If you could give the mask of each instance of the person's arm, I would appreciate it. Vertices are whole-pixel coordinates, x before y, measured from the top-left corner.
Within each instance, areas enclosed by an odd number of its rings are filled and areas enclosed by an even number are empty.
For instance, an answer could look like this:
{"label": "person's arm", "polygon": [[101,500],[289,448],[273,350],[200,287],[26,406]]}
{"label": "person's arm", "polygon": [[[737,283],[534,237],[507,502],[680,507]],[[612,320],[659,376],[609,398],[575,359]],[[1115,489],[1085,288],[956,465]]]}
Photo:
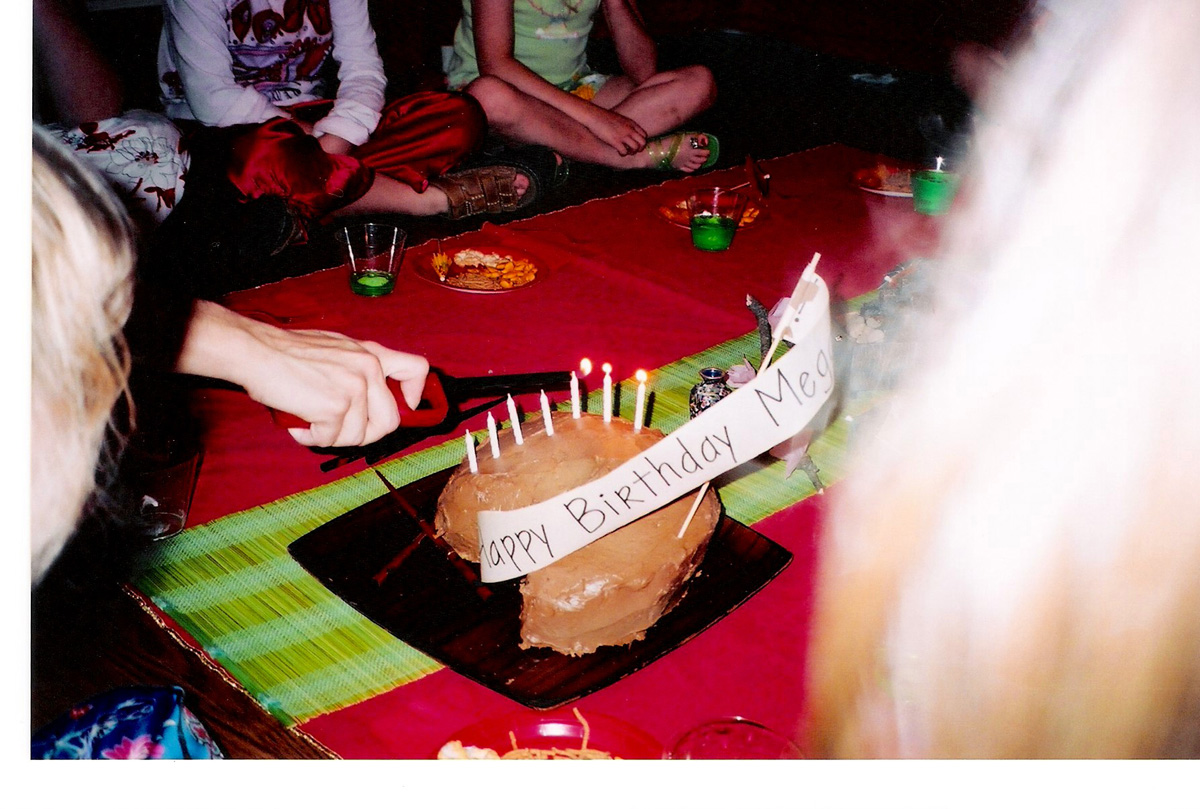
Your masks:
{"label": "person's arm", "polygon": [[480,75],[497,77],[524,93],[558,109],[588,128],[595,135],[623,155],[639,151],[645,146],[646,134],[638,124],[618,113],[607,110],[558,88],[524,65],[514,55],[513,0],[472,0],[472,14],[476,55]]}
{"label": "person's arm", "polygon": [[33,0],[33,36],[39,69],[54,105],[56,122],[71,126],[87,121],[100,121],[120,114],[123,110],[123,92],[120,81],[114,69],[100,54],[59,0]]}
{"label": "person's arm", "polygon": [[378,124],[385,99],[386,79],[382,60],[378,53],[375,34],[370,22],[367,0],[333,0],[330,4],[334,46],[334,56],[338,63],[339,86],[333,109],[313,126],[313,134],[320,139],[325,150],[343,153],[351,147],[365,143]]}
{"label": "person's arm", "polygon": [[291,117],[286,111],[276,106],[254,88],[239,86],[233,76],[232,57],[226,44],[228,27],[223,15],[224,4],[216,0],[163,0],[164,26],[168,32],[167,45],[179,74],[191,113],[203,124],[220,127],[248,123],[261,123],[275,117]]}
{"label": "person's arm", "polygon": [[370,443],[394,431],[400,424],[399,410],[385,380],[389,377],[400,380],[405,401],[413,410],[419,404],[429,366],[425,357],[395,351],[369,341],[358,341],[333,332],[282,329],[247,318],[209,301],[196,301],[174,370],[224,380],[242,386],[256,402],[292,414],[310,423],[310,427],[288,430],[298,443],[309,446],[354,446]]}
{"label": "person's arm", "polygon": [[635,0],[603,0],[603,9],[617,53],[618,60],[623,72],[637,84],[643,83],[657,72],[657,49],[654,42],[646,31],[644,21]]}

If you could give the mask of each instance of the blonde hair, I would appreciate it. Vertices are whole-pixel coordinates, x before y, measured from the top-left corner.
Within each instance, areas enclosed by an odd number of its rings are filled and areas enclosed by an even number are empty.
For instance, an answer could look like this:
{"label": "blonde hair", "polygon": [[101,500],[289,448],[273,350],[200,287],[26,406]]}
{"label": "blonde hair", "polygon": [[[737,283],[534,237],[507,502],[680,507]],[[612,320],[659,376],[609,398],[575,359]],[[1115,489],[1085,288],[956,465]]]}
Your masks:
{"label": "blonde hair", "polygon": [[860,453],[838,501],[823,548],[810,660],[810,725],[815,752],[826,756],[998,758],[1172,757],[1200,755],[1200,344],[1193,311],[1200,296],[1197,250],[1200,221],[1200,4],[1178,0],[1058,2],[987,104],[959,210],[949,228],[940,266],[938,315],[924,332],[925,361],[896,398],[892,418]]}
{"label": "blonde hair", "polygon": [[32,188],[32,482],[31,569],[35,582],[51,563],[74,528],[94,485],[96,467],[115,402],[128,392],[129,355],[121,331],[131,309],[133,255],[131,226],[124,209],[100,176],[82,165],[58,142],[35,125],[33,133]]}

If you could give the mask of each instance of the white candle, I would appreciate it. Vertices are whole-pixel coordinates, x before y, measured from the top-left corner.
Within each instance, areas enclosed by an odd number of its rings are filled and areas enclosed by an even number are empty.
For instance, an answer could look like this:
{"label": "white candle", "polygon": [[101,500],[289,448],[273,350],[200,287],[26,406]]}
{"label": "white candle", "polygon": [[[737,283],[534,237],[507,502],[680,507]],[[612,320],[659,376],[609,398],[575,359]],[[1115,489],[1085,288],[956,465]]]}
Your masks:
{"label": "white candle", "polygon": [[492,456],[494,458],[499,458],[500,454],[495,419],[489,411],[487,419],[487,424]]}
{"label": "white candle", "polygon": [[574,419],[579,419],[581,416],[580,393],[578,380],[573,370],[570,377],[570,387],[572,410],[572,415]]}
{"label": "white candle", "polygon": [[472,473],[478,473],[478,467],[474,441],[469,429],[465,433],[466,456],[469,464],[469,468]]}
{"label": "white candle", "polygon": [[634,432],[640,432],[643,425],[645,410],[646,386],[647,375],[644,370],[640,369],[636,372],[635,377],[638,381],[634,421]]}
{"label": "white candle", "polygon": [[551,411],[548,398],[543,390],[540,394],[540,401],[542,413],[547,435],[552,437],[554,434]]}
{"label": "white candle", "polygon": [[604,363],[601,368],[604,372],[603,389],[603,417],[605,424],[611,421],[613,398],[612,380],[611,376],[612,366],[608,363]]}
{"label": "white candle", "polygon": [[507,406],[510,419],[511,428],[513,432],[516,444],[523,445],[523,437],[521,429],[519,416],[513,399],[510,393],[507,400]]}

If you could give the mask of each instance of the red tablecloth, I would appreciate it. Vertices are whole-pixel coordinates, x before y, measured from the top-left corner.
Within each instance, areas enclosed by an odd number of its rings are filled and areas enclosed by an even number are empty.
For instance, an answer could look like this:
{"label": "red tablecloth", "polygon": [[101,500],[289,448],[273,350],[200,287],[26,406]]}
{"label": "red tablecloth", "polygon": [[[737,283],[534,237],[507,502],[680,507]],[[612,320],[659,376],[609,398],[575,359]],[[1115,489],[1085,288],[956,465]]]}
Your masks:
{"label": "red tablecloth", "polygon": [[[706,254],[691,247],[688,230],[663,221],[656,209],[681,199],[694,186],[742,182],[741,169],[687,178],[445,241],[444,249],[472,246],[519,249],[536,256],[545,270],[536,285],[510,294],[482,295],[449,290],[417,277],[411,267],[435,248],[432,244],[410,246],[401,278],[392,296],[370,300],[351,295],[342,267],[232,295],[226,303],[240,311],[265,313],[294,327],[330,329],[421,354],[454,376],[573,369],[582,357],[613,364],[618,380],[641,368],[652,369],[752,330],[755,324],[744,303],[749,293],[769,306],[788,293],[815,251],[823,254],[818,270],[836,297],[849,298],[873,289],[896,263],[933,250],[934,222],[913,213],[910,200],[862,193],[850,181],[854,169],[874,164],[874,156],[835,144],[763,163],[771,177],[766,216],[738,234],[730,251]],[[638,725],[666,744],[702,719],[741,714],[789,733],[796,728],[803,708],[805,648],[817,535],[824,499],[818,496],[753,526],[796,554],[788,569],[743,607],[678,650],[612,686],[575,703],[581,711],[603,713]],[[189,520],[193,525],[303,491],[362,468],[360,461],[331,474],[319,471],[320,457],[293,443],[285,431],[274,428],[266,411],[239,393],[215,390],[199,393],[196,403],[206,426],[206,453]],[[480,719],[517,710],[519,706],[447,669],[378,697],[305,723],[301,728],[345,758],[425,758],[457,730]],[[538,404],[532,396],[522,405],[532,413]]]}

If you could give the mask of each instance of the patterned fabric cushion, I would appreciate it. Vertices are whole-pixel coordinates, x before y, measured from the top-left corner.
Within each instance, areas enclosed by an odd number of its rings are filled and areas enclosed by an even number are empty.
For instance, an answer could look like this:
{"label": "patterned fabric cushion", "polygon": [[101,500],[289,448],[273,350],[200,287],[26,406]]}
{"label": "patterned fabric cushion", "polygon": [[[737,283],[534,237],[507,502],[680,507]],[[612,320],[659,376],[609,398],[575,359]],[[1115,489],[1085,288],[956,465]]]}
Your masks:
{"label": "patterned fabric cushion", "polygon": [[202,724],[183,704],[184,691],[177,687],[128,687],[114,690],[77,705],[35,733],[32,739],[31,759],[220,759],[224,758]]}

